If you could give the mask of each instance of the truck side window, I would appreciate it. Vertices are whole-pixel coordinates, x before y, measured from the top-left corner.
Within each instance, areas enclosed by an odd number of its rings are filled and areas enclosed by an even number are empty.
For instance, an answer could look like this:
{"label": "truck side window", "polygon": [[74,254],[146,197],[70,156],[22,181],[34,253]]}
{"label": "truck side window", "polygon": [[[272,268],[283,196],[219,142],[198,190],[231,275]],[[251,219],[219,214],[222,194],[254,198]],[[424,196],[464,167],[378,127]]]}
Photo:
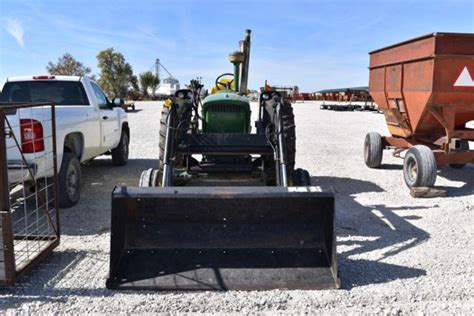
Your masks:
{"label": "truck side window", "polygon": [[110,104],[110,103],[107,98],[98,85],[92,82],[91,83],[92,87],[94,91],[98,104],[100,109],[111,109]]}

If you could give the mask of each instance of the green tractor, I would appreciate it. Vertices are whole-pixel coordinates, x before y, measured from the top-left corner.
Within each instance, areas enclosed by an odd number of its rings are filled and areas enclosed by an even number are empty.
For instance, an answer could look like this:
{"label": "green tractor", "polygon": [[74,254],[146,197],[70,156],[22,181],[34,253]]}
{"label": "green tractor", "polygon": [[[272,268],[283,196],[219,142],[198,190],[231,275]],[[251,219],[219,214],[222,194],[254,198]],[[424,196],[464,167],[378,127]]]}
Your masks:
{"label": "green tractor", "polygon": [[250,42],[250,30],[241,44],[241,51],[230,54],[230,60],[234,65],[234,74],[226,73],[215,79],[214,93],[201,100],[202,85],[194,80],[188,89],[177,91],[173,99],[164,102],[160,124],[158,168],[146,170],[141,175],[138,187],[122,186],[114,188],[112,198],[112,211],[110,273],[106,285],[112,289],[205,290],[314,289],[337,288],[339,284],[336,262],[333,194],[312,186],[308,172],[302,169],[295,169],[295,124],[292,106],[275,91],[262,92],[259,102],[255,133],[251,133],[251,104],[246,96]]}

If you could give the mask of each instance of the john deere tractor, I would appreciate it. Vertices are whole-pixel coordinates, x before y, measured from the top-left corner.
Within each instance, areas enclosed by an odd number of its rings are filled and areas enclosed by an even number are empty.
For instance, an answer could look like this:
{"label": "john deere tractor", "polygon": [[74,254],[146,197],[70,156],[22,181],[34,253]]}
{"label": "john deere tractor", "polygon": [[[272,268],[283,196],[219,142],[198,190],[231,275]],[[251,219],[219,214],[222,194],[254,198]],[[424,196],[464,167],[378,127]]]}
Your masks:
{"label": "john deere tractor", "polygon": [[302,169],[295,169],[295,124],[292,106],[275,91],[265,91],[260,96],[255,134],[251,132],[251,105],[246,95],[250,45],[250,29],[240,43],[240,50],[229,55],[235,71],[217,77],[211,94],[201,100],[202,85],[194,80],[188,89],[177,91],[173,99],[165,101],[161,116],[159,138],[159,159],[156,169],[145,170],[141,175],[138,187],[122,186],[114,188],[112,199],[112,217],[110,274],[106,284],[108,288],[134,288],[168,290],[182,290],[273,289],[277,288],[310,289],[334,288],[340,286],[337,271],[334,232],[334,199],[333,194],[312,186],[308,172]]}

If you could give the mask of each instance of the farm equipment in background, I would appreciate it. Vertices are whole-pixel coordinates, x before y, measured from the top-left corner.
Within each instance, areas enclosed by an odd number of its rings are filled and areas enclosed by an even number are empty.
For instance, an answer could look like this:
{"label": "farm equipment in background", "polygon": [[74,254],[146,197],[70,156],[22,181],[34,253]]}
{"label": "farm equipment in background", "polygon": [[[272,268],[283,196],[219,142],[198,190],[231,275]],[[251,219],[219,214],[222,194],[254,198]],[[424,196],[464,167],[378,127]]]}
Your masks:
{"label": "farm equipment in background", "polygon": [[337,271],[334,218],[334,195],[312,186],[308,171],[295,168],[295,124],[292,106],[277,91],[263,91],[259,100],[256,133],[251,133],[251,110],[249,100],[246,96],[250,45],[250,29],[238,52],[229,55],[234,67],[234,73],[221,75],[215,80],[216,92],[200,100],[202,85],[191,85],[191,89],[178,91],[173,99],[164,103],[159,132],[159,168],[144,171],[141,176],[139,187],[121,186],[115,188],[112,195],[112,207],[110,273],[106,285],[110,289],[207,290],[315,289],[338,288],[340,283]]}
{"label": "farm equipment in background", "polygon": [[135,103],[132,101],[120,99],[119,98],[117,102],[119,102],[120,106],[125,112],[129,112],[129,108],[131,108],[132,111],[135,111]]}
{"label": "farm equipment in background", "polygon": [[135,111],[135,103],[133,102],[128,101],[124,101],[123,104],[122,108],[127,112],[129,112],[129,108],[131,108],[132,111]]}
{"label": "farm equipment in background", "polygon": [[267,80],[265,80],[265,82],[264,87],[259,88],[261,93],[265,91],[269,92],[270,91],[275,91],[279,93],[283,100],[293,103],[296,101],[295,94],[297,95],[299,90],[298,86],[292,86],[272,85],[268,84]]}
{"label": "farm equipment in background", "polygon": [[465,164],[474,163],[474,151],[469,146],[469,141],[474,141],[474,129],[468,127],[467,123],[474,120],[474,34],[434,33],[374,51],[370,53],[370,92],[376,102],[383,111],[391,137],[383,137],[377,133],[368,133],[365,139],[364,158],[367,166],[373,168],[381,167],[383,149],[394,149],[394,156],[401,157],[405,151],[403,171],[405,181],[408,187],[431,187],[435,184],[438,168],[448,164],[455,168],[462,168]]}
{"label": "farm equipment in background", "polygon": [[324,110],[345,111],[376,111],[377,108],[370,95],[367,87],[350,87],[352,88],[329,89],[316,92],[314,98],[324,102],[320,105],[320,109]]}

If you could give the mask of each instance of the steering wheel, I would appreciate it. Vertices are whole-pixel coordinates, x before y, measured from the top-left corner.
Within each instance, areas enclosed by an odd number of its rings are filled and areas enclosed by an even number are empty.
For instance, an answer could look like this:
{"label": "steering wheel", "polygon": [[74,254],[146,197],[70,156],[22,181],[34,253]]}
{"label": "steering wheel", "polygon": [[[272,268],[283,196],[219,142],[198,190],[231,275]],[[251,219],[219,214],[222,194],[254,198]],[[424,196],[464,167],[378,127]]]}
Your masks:
{"label": "steering wheel", "polygon": [[222,74],[216,78],[215,83],[217,90],[220,90],[219,87],[220,86],[224,87],[224,89],[230,89],[231,86],[234,81],[234,79],[226,83],[219,82],[220,79],[225,76],[230,76],[234,77],[234,74],[230,73],[226,73]]}

